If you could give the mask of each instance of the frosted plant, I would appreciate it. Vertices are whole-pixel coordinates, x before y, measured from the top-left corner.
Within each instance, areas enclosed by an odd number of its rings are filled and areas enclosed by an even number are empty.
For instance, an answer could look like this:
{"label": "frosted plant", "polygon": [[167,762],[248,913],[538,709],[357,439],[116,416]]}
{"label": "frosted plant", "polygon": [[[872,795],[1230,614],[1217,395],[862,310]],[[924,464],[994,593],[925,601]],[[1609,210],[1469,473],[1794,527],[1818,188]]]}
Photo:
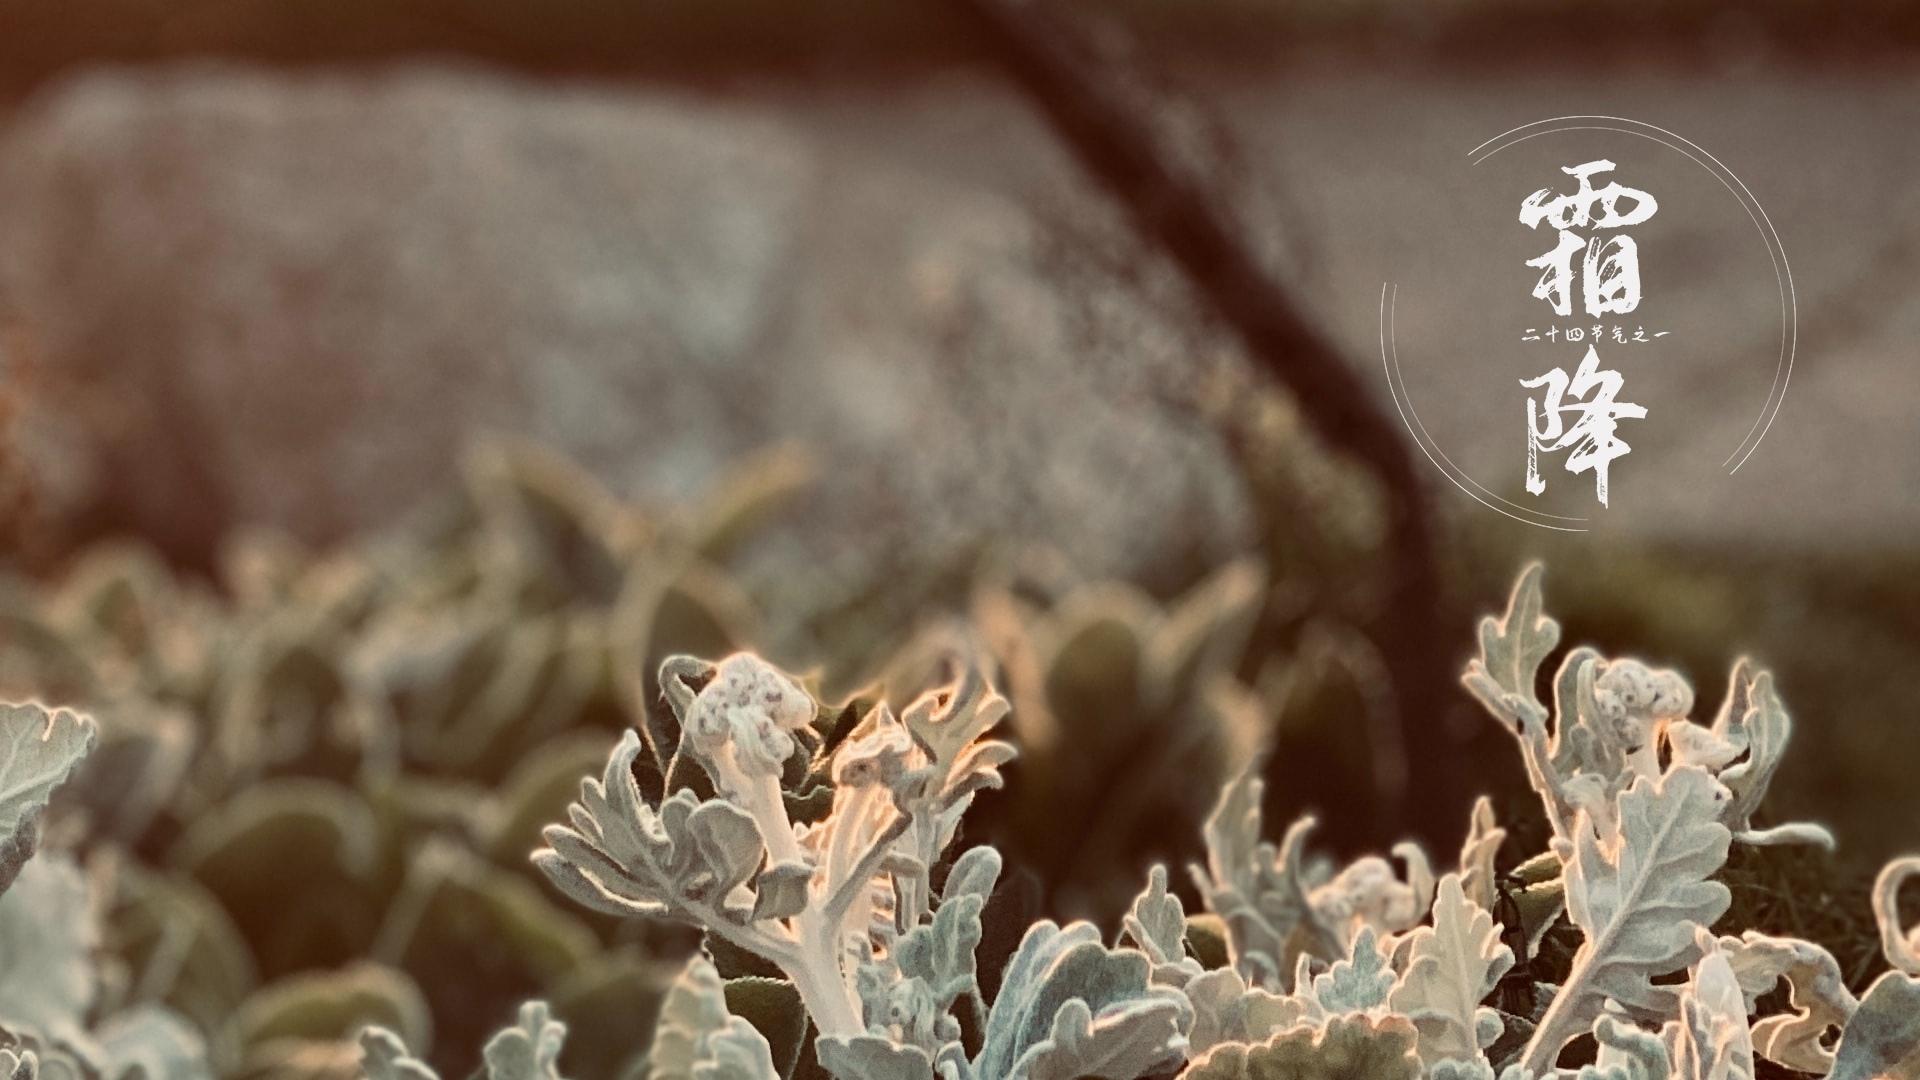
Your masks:
{"label": "frosted plant", "polygon": [[98,732],[92,718],[63,709],[50,711],[36,704],[0,704],[0,959],[0,1078],[27,1080],[41,1075],[109,1080],[141,1076],[159,1080],[198,1080],[210,1076],[201,1039],[189,1026],[163,1007],[138,1007],[99,1017],[102,979],[93,965],[100,942],[99,914],[89,875],[66,852],[38,852],[40,824],[54,790],[64,784],[94,746]]}
{"label": "frosted plant", "polygon": [[[1476,804],[1457,871],[1442,878],[1435,897],[1424,856],[1404,849],[1405,882],[1366,859],[1338,874],[1313,871],[1303,853],[1310,818],[1294,823],[1278,846],[1260,840],[1259,784],[1247,779],[1228,785],[1206,829],[1207,865],[1193,872],[1202,895],[1224,926],[1230,967],[1182,977],[1197,1014],[1187,1079],[1275,1076],[1421,1077],[1437,1080],[1751,1080],[1761,1060],[1837,1080],[1920,1079],[1920,930],[1902,927],[1895,904],[1901,883],[1920,874],[1920,857],[1896,861],[1883,873],[1874,902],[1892,971],[1856,1000],[1829,952],[1809,942],[1749,932],[1716,938],[1708,929],[1729,909],[1730,893],[1716,880],[1732,844],[1833,843],[1825,829],[1804,823],[1758,830],[1752,820],[1785,748],[1792,726],[1767,674],[1736,663],[1726,702],[1707,725],[1689,720],[1693,691],[1677,673],[1579,648],[1561,663],[1550,710],[1534,693],[1540,667],[1559,644],[1559,627],[1541,613],[1538,570],[1522,575],[1505,614],[1482,624],[1480,650],[1462,681],[1514,737],[1553,834],[1548,851],[1501,876],[1495,862],[1505,835],[1485,799]],[[1531,1017],[1502,1014],[1496,989],[1515,961],[1497,914],[1521,919],[1529,947],[1561,916],[1581,935],[1570,969],[1560,985],[1535,987],[1543,997]],[[1563,1048],[1586,1033],[1600,1045],[1597,1062],[1576,1072],[1557,1067]],[[1784,983],[1788,1007],[1756,1017],[1761,1001]]]}
{"label": "frosted plant", "polygon": [[1790,825],[1764,831],[1755,831],[1750,822],[1783,755],[1792,726],[1767,673],[1755,673],[1744,659],[1735,664],[1726,700],[1710,727],[1686,719],[1694,701],[1692,690],[1676,672],[1654,669],[1634,659],[1608,659],[1586,646],[1570,650],[1555,676],[1552,714],[1537,698],[1534,687],[1540,665],[1559,642],[1559,624],[1541,614],[1540,569],[1536,564],[1523,573],[1504,617],[1483,620],[1480,630],[1481,655],[1470,663],[1463,684],[1517,737],[1530,780],[1540,797],[1556,839],[1571,840],[1574,815],[1581,810],[1604,826],[1617,797],[1638,780],[1659,778],[1667,764],[1697,766],[1710,774],[1727,793],[1718,815],[1737,841],[1756,844],[1810,842],[1832,847],[1832,836],[1816,825]]}
{"label": "frosted plant", "polygon": [[777,1076],[767,1041],[750,1023],[729,1013],[721,978],[708,960],[696,955],[673,984],[663,1002],[648,1057],[645,1080],[774,1080]]}
{"label": "frosted plant", "polygon": [[[1541,666],[1559,644],[1559,626],[1541,614],[1538,569],[1524,573],[1502,618],[1488,619],[1462,681],[1514,737],[1552,833],[1548,850],[1503,871],[1499,852],[1507,836],[1485,798],[1475,805],[1457,866],[1440,873],[1417,845],[1339,868],[1306,853],[1311,817],[1294,823],[1277,844],[1263,838],[1258,779],[1228,782],[1203,831],[1207,860],[1191,874],[1209,913],[1192,919],[1155,866],[1110,945],[1087,923],[1028,927],[988,1003],[976,959],[1002,859],[991,846],[948,854],[974,792],[997,783],[1012,748],[988,738],[1007,706],[975,670],[896,713],[879,704],[858,719],[819,707],[796,680],[752,656],[665,662],[659,682],[679,724],[659,799],[644,796],[634,770],[641,743],[629,734],[533,858],[572,897],[598,910],[682,920],[777,967],[805,1011],[819,1068],[839,1080],[980,1080],[1352,1078],[1371,1080],[1758,1080],[1763,1061],[1834,1080],[1920,1080],[1920,930],[1902,925],[1896,897],[1920,856],[1889,865],[1874,897],[1891,971],[1856,999],[1833,956],[1812,943],[1755,932],[1713,934],[1731,899],[1718,876],[1733,844],[1832,843],[1818,825],[1757,829],[1753,821],[1792,728],[1768,675],[1737,663],[1726,702],[1709,724],[1688,720],[1695,695],[1678,673],[1574,648],[1560,666],[1550,710],[1534,693]],[[778,1024],[729,1011],[735,985],[757,994],[768,979],[727,981],[704,955],[691,961],[663,1005],[645,1074],[648,1080],[771,1080],[792,1075],[798,1048],[769,1041]],[[1507,995],[1519,958],[1558,922],[1579,939],[1562,981]],[[371,1034],[368,1049],[394,1077],[419,1077],[396,1042]],[[1576,1071],[1558,1065],[1570,1042],[1591,1035],[1598,1057]]]}
{"label": "frosted plant", "polygon": [[[483,1049],[483,1067],[477,1080],[563,1080],[557,1065],[565,1036],[566,1026],[551,1018],[546,1002],[532,1001],[521,1006],[516,1024],[494,1034]],[[361,1031],[360,1044],[362,1049],[361,1072],[368,1080],[438,1080],[438,1073],[410,1053],[400,1036],[385,1028],[371,1027]]]}
{"label": "frosted plant", "polygon": [[1189,870],[1208,907],[1224,919],[1233,963],[1249,981],[1277,987],[1301,955],[1331,961],[1345,956],[1363,929],[1384,937],[1410,930],[1424,919],[1434,896],[1434,881],[1427,856],[1416,844],[1400,844],[1392,852],[1408,864],[1407,878],[1400,879],[1385,858],[1367,856],[1334,873],[1323,864],[1309,864],[1304,843],[1316,821],[1308,816],[1292,824],[1278,848],[1260,838],[1262,781],[1244,776],[1229,783],[1203,830],[1209,859]]}
{"label": "frosted plant", "polygon": [[[821,1033],[848,1036],[864,1031],[856,974],[876,945],[876,926],[927,908],[925,880],[977,789],[1000,782],[998,767],[1013,756],[1009,745],[980,739],[1004,716],[1006,703],[971,672],[945,691],[918,699],[897,717],[884,706],[875,709],[832,755],[832,812],[817,824],[796,826],[789,817],[780,777],[816,714],[815,704],[797,682],[751,654],[738,654],[710,667],[682,657],[663,664],[661,682],[681,724],[679,753],[705,768],[716,794],[705,799],[683,786],[654,806],[643,798],[631,772],[641,744],[630,731],[616,748],[601,779],[587,781],[566,825],[550,826],[534,861],[565,892],[590,907],[618,914],[656,915],[687,921],[777,966],[792,982]],[[705,680],[697,693],[686,682],[688,675]]]}
{"label": "frosted plant", "polygon": [[[1032,926],[1013,956],[991,1010],[982,1010],[974,960],[983,905],[999,874],[1000,858],[992,849],[974,849],[955,860],[935,903],[930,877],[978,789],[1000,784],[999,767],[1012,757],[1012,747],[984,737],[1005,716],[1006,702],[970,667],[950,686],[917,699],[898,714],[877,705],[810,769],[797,760],[823,739],[813,724],[819,709],[797,681],[755,657],[741,653],[711,665],[679,656],[663,664],[660,682],[679,723],[679,743],[665,772],[672,791],[656,804],[643,797],[631,770],[641,747],[631,733],[616,747],[602,778],[586,780],[566,826],[550,826],[534,861],[571,897],[602,911],[680,919],[776,966],[795,988],[818,1035],[821,1066],[842,1079],[909,1080],[915,1076],[1001,1080],[1143,1075],[1182,1062],[1192,1012],[1179,990],[1149,985],[1151,962],[1138,950],[1108,949],[1090,924]],[[781,777],[794,765],[831,781],[829,810],[818,822],[795,824]],[[951,1009],[964,1001],[984,1017],[981,1047],[969,1056]],[[698,764],[712,783],[711,798],[684,785],[683,758]]]}

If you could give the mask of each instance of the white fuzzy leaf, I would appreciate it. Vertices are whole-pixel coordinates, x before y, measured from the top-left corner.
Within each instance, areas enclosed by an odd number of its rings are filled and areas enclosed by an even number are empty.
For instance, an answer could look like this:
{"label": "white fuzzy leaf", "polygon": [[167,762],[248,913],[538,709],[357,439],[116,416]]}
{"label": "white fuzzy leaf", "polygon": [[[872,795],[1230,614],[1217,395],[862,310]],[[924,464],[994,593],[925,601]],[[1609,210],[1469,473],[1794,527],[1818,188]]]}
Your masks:
{"label": "white fuzzy leaf", "polygon": [[989,1014],[983,1046],[973,1066],[981,1080],[1067,1080],[1086,1075],[1132,1078],[1175,1065],[1184,1059],[1194,1010],[1178,990],[1149,986],[1150,962],[1144,954],[1130,950],[1111,950],[1102,945],[1096,928],[1083,922],[1061,928],[1045,920],[1031,927],[1005,969],[1001,988]]}
{"label": "white fuzzy leaf", "polygon": [[1703,951],[1686,987],[1680,993],[1680,1020],[1669,1029],[1673,1032],[1673,1064],[1678,1080],[1752,1080],[1756,1071],[1745,996],[1727,956],[1721,952],[1708,930],[1696,929],[1696,947]]}
{"label": "white fuzzy leaf", "polygon": [[362,1075],[369,1080],[439,1080],[438,1074],[424,1062],[412,1056],[402,1039],[392,1031],[378,1027],[369,1027],[361,1031],[359,1038],[362,1054],[360,1066]]}
{"label": "white fuzzy leaf", "polygon": [[1469,832],[1461,850],[1459,871],[1463,890],[1467,899],[1479,907],[1491,911],[1496,901],[1496,856],[1507,835],[1506,830],[1497,825],[1490,798],[1481,795],[1472,808]]}
{"label": "white fuzzy leaf", "polygon": [[749,1023],[728,1013],[724,985],[710,961],[696,954],[669,989],[658,1014],[649,1063],[648,1080],[777,1080],[768,1043]]}
{"label": "white fuzzy leaf", "polygon": [[79,867],[66,858],[42,856],[22,867],[11,889],[0,897],[0,988],[0,1022],[11,1028],[21,1027],[57,1042],[74,1042],[84,1037],[83,1025],[98,991],[92,956],[100,941],[88,885]]}
{"label": "white fuzzy leaf", "polygon": [[1725,790],[1700,767],[1674,767],[1658,780],[1641,778],[1618,798],[1612,826],[1601,830],[1584,811],[1577,816],[1571,845],[1558,841],[1564,866],[1568,915],[1585,936],[1565,983],[1543,1017],[1523,1056],[1522,1065],[1540,1072],[1551,1065],[1564,1044],[1586,1027],[1609,999],[1630,1010],[1658,1011],[1661,994],[1650,981],[1687,965],[1699,956],[1694,927],[1711,925],[1731,903],[1728,888],[1709,879],[1725,862],[1731,833],[1719,820],[1728,796]]}
{"label": "white fuzzy leaf", "polygon": [[1486,1015],[1498,1023],[1497,1013],[1480,1005],[1515,962],[1510,948],[1500,942],[1499,928],[1490,914],[1466,897],[1460,876],[1451,874],[1442,879],[1433,909],[1433,926],[1417,928],[1410,934],[1408,967],[1388,1000],[1393,1009],[1413,1020],[1419,1035],[1417,1053],[1428,1066],[1444,1060],[1479,1060],[1483,1047],[1479,1036]]}
{"label": "white fuzzy leaf", "polygon": [[1311,998],[1329,1015],[1369,1012],[1385,1005],[1395,983],[1395,977],[1372,929],[1363,927],[1356,936],[1349,958],[1334,962],[1328,971],[1312,979]]}
{"label": "white fuzzy leaf", "polygon": [[8,887],[37,846],[39,820],[54,789],[63,782],[94,745],[97,730],[91,719],[66,710],[51,711],[32,703],[26,704],[0,704],[0,892]]}
{"label": "white fuzzy leaf", "polygon": [[1741,987],[1750,1014],[1760,997],[1771,992],[1782,978],[1788,981],[1792,1011],[1768,1016],[1753,1023],[1752,1037],[1757,1054],[1784,1066],[1822,1076],[1833,1066],[1833,1055],[1824,1042],[1829,1031],[1843,1026],[1857,1007],[1857,1001],[1846,985],[1837,961],[1827,950],[1810,942],[1786,938],[1773,938],[1750,930],[1739,938],[1725,937],[1718,941]]}
{"label": "white fuzzy leaf", "polygon": [[1826,1080],[1913,1080],[1920,1075],[1920,980],[1889,971],[1867,991],[1836,1046],[1834,1066]]}
{"label": "white fuzzy leaf", "polygon": [[548,1005],[543,1001],[532,1001],[520,1006],[516,1025],[495,1033],[484,1046],[483,1055],[488,1080],[562,1080],[557,1065],[567,1027],[551,1017]]}

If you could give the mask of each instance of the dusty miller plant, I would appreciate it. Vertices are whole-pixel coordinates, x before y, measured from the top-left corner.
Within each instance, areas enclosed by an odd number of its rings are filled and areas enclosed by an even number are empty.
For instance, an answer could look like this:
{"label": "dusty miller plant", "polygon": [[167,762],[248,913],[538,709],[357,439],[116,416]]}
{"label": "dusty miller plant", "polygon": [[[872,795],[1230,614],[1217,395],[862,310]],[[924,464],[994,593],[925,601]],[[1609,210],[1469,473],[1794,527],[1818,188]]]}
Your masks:
{"label": "dusty miller plant", "polygon": [[189,1025],[164,1007],[145,1006],[109,1011],[102,1008],[102,978],[94,959],[101,935],[95,877],[66,851],[39,852],[41,827],[51,797],[94,748],[98,730],[92,718],[67,710],[48,710],[36,704],[0,704],[0,1075],[10,1080],[30,1080],[42,1076],[64,1080],[193,1080],[210,1076],[202,1041]]}
{"label": "dusty miller plant", "polygon": [[[644,795],[634,768],[642,743],[629,733],[533,859],[568,896],[599,911],[684,921],[780,970],[806,1011],[817,1065],[840,1080],[1118,1080],[1175,1075],[1192,1080],[1341,1077],[1381,1080],[1731,1080],[1757,1077],[1760,1061],[1836,1080],[1920,1078],[1920,929],[1902,926],[1897,897],[1920,858],[1898,859],[1882,873],[1873,901],[1891,971],[1856,998],[1822,946],[1758,933],[1714,934],[1731,896],[1716,879],[1733,844],[1833,843],[1817,825],[1756,826],[1753,820],[1793,728],[1768,675],[1738,662],[1722,708],[1707,722],[1692,721],[1693,689],[1677,673],[1579,648],[1564,656],[1548,705],[1534,689],[1560,628],[1542,614],[1538,568],[1523,574],[1502,617],[1486,619],[1463,684],[1514,738],[1552,834],[1548,850],[1503,873],[1495,860],[1505,834],[1482,799],[1456,864],[1442,867],[1415,844],[1339,867],[1308,853],[1311,818],[1294,823],[1277,844],[1263,838],[1258,780],[1229,782],[1203,832],[1206,857],[1191,873],[1208,913],[1191,918],[1156,866],[1110,945],[1091,924],[1033,924],[1006,964],[998,992],[986,1002],[974,954],[1002,860],[990,846],[950,853],[973,793],[996,784],[1013,748],[989,737],[1008,707],[974,668],[896,713],[881,704],[853,722],[817,705],[798,681],[752,655],[666,661],[659,680],[679,725],[659,797]],[[795,1056],[775,1051],[762,1029],[729,1012],[727,986],[706,956],[696,956],[666,997],[641,1075],[656,1080],[765,1080],[792,1075]],[[487,1051],[493,1080],[553,1077],[559,1031],[533,1004]],[[1580,942],[1563,980],[1504,995],[1517,956],[1555,922],[1570,926]],[[390,1036],[367,1034],[367,1069],[374,1078],[431,1076]],[[1590,1033],[1598,1059],[1576,1070],[1559,1066],[1563,1051]],[[511,1065],[495,1065],[494,1045],[514,1047]]]}

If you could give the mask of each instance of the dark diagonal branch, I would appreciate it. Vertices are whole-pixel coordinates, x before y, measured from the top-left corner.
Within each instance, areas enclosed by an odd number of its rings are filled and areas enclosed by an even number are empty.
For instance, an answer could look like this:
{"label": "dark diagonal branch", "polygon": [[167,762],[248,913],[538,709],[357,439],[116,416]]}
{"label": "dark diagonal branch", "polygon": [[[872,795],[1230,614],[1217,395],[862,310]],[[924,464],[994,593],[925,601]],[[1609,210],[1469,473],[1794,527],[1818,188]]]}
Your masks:
{"label": "dark diagonal branch", "polygon": [[[1324,335],[1305,317],[1289,293],[1242,242],[1224,199],[1168,151],[1103,67],[1086,60],[1062,14],[1030,0],[952,0],[978,26],[995,59],[1018,84],[1091,176],[1125,207],[1142,237],[1173,260],[1220,319],[1235,332],[1258,367],[1295,397],[1301,413],[1326,447],[1369,465],[1386,489],[1393,582],[1381,644],[1389,659],[1406,752],[1423,767],[1415,771],[1415,783],[1448,785],[1452,747],[1438,722],[1437,705],[1452,683],[1433,630],[1439,594],[1435,542],[1426,493],[1401,430]],[[1443,812],[1457,801],[1449,791],[1408,791],[1409,799]],[[1405,820],[1400,807],[1383,815],[1392,823]]]}

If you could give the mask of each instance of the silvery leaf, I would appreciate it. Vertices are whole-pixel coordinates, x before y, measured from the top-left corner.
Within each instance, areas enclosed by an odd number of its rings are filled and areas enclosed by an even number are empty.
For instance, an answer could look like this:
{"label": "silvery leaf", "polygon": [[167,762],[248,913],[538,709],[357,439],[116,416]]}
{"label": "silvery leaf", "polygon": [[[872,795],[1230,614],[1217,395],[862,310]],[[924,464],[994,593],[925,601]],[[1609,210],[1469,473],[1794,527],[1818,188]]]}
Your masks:
{"label": "silvery leaf", "polygon": [[1560,641],[1560,624],[1543,614],[1541,587],[1542,567],[1537,563],[1527,566],[1513,588],[1505,614],[1482,619],[1479,628],[1480,656],[1469,664],[1465,684],[1496,715],[1510,715],[1518,704],[1529,704],[1536,710],[1541,709],[1534,687],[1540,665]]}
{"label": "silvery leaf", "polygon": [[39,1073],[37,1056],[30,1050],[19,1050],[7,1049],[0,1051],[0,1080],[38,1080]]}
{"label": "silvery leaf", "polygon": [[521,1005],[515,1026],[503,1029],[490,1038],[483,1051],[487,1080],[562,1080],[557,1065],[567,1027],[551,1018],[548,1006],[545,1001],[532,1001]]}
{"label": "silvery leaf", "polygon": [[1678,1080],[1752,1080],[1756,1069],[1745,998],[1733,969],[1707,929],[1696,928],[1696,943],[1703,955],[1692,971],[1688,985],[1681,991],[1679,1021],[1671,1027],[1673,1065]]}
{"label": "silvery leaf", "polygon": [[1302,930],[1307,950],[1326,960],[1343,956],[1348,951],[1334,931],[1320,922],[1309,902],[1304,860],[1305,840],[1315,821],[1307,816],[1292,824],[1278,847],[1261,840],[1263,782],[1245,774],[1227,784],[1202,830],[1207,853],[1206,866],[1190,866],[1190,873],[1208,909],[1226,924],[1230,959],[1250,982],[1278,985],[1292,964],[1297,930]]}
{"label": "silvery leaf", "polygon": [[1356,937],[1349,958],[1334,962],[1326,973],[1316,976],[1312,981],[1311,998],[1327,1013],[1333,1015],[1367,1012],[1385,1006],[1396,981],[1387,957],[1380,949],[1374,932],[1370,927],[1362,929]]}
{"label": "silvery leaf", "polygon": [[1895,972],[1889,972],[1876,981],[1866,992],[1835,1047],[1834,1065],[1826,1080],[1913,1080],[1920,1075],[1920,980]]}
{"label": "silvery leaf", "polygon": [[710,900],[717,906],[722,906],[733,891],[754,876],[765,854],[758,827],[748,813],[730,802],[716,799],[699,803],[687,818],[686,829],[698,852],[697,869],[688,877],[687,892]]}
{"label": "silvery leaf", "polygon": [[1414,1052],[1415,1034],[1411,1025],[1402,1018],[1337,1017],[1320,1026],[1302,1026],[1280,1033],[1260,1044],[1224,1044],[1191,1064],[1180,1076],[1184,1080],[1419,1080],[1423,1068]]}
{"label": "silvery leaf", "polygon": [[1007,1080],[1075,1080],[1082,1077],[1139,1078],[1184,1061],[1185,1042],[1179,1031],[1191,1020],[1185,1001],[1173,995],[1156,1000],[1133,1002],[1120,1007],[1109,1006],[1096,1016],[1086,1001],[1076,997],[1066,1000],[1054,1015],[1052,1025],[1042,1039],[1030,1045],[1017,1062]]}
{"label": "silvery leaf", "polygon": [[1418,1054],[1429,1066],[1445,1060],[1478,1061],[1485,1047],[1500,1034],[1501,1026],[1497,1011],[1480,1005],[1515,962],[1511,949],[1501,943],[1499,928],[1490,914],[1467,898],[1458,875],[1448,875],[1441,881],[1433,912],[1433,926],[1417,928],[1410,934],[1407,969],[1389,998],[1392,1008],[1413,1021],[1419,1034]]}
{"label": "silvery leaf", "polygon": [[1130,910],[1123,918],[1121,944],[1130,944],[1146,953],[1154,966],[1153,980],[1157,983],[1179,987],[1203,971],[1201,965],[1186,953],[1187,922],[1181,900],[1168,892],[1166,867],[1157,864],[1150,869],[1148,887],[1135,900]]}
{"label": "silvery leaf", "polygon": [[1790,1006],[1798,1011],[1767,1016],[1753,1023],[1751,1035],[1757,1054],[1792,1069],[1823,1075],[1833,1066],[1833,1054],[1824,1041],[1829,1030],[1842,1028],[1859,1004],[1846,985],[1837,960],[1822,946],[1796,939],[1771,937],[1749,930],[1739,938],[1723,937],[1718,943],[1739,982],[1750,1014],[1760,997],[1770,993],[1781,979],[1788,981]]}
{"label": "silvery leaf", "polygon": [[26,704],[0,704],[0,892],[8,888],[37,847],[39,820],[54,789],[63,782],[94,745],[97,730],[90,718],[65,710],[51,711],[32,703]]}
{"label": "silvery leaf", "polygon": [[140,1006],[109,1018],[93,1034],[107,1076],[124,1077],[137,1074],[148,1080],[210,1080],[213,1074],[206,1061],[206,1042],[197,1030],[170,1010],[156,1006]]}
{"label": "silvery leaf", "polygon": [[1910,975],[1920,976],[1920,926],[1909,928],[1903,925],[1898,905],[1901,890],[1910,877],[1920,876],[1920,856],[1909,856],[1891,861],[1878,876],[1872,894],[1872,905],[1880,935],[1883,953],[1891,966]]}
{"label": "silvery leaf", "polygon": [[399,1036],[384,1028],[368,1027],[361,1032],[359,1040],[362,1051],[361,1068],[368,1080],[439,1080],[438,1074],[422,1061],[412,1057]]}
{"label": "silvery leaf", "polygon": [[1285,997],[1251,986],[1232,967],[1205,971],[1190,980],[1181,988],[1195,1012],[1195,1021],[1189,1035],[1190,1050],[1195,1057],[1218,1044],[1261,1042],[1274,1033],[1307,1021],[1316,1012],[1313,1003],[1297,997]]}
{"label": "silvery leaf", "polygon": [[958,996],[978,990],[975,952],[982,938],[981,914],[985,898],[970,893],[947,900],[937,909],[931,923],[919,926],[900,937],[896,945],[895,959],[902,974],[923,981],[930,991],[936,1011],[943,1012]]}
{"label": "silvery leaf", "polygon": [[989,1014],[984,1042],[973,1071],[984,1080],[1067,1080],[1091,1074],[1126,1080],[1176,1065],[1184,1058],[1193,1012],[1183,995],[1172,989],[1149,987],[1150,963],[1142,953],[1105,948],[1094,926],[1079,922],[1063,929],[1046,920],[1031,927],[1006,967],[1000,992]]}
{"label": "silvery leaf", "polygon": [[877,1035],[861,1035],[852,1037],[822,1037],[816,1041],[816,1053],[821,1067],[838,1080],[933,1080],[933,1062],[924,1049]]}
{"label": "silvery leaf", "polygon": [[[1584,1071],[1578,1074],[1579,1080],[1673,1080],[1673,1072],[1670,1053],[1661,1036],[1614,1017],[1602,1015],[1593,1025],[1592,1033],[1599,1047],[1595,1069],[1599,1070],[1598,1076],[1590,1076]],[[1577,1075],[1556,1070],[1554,1076],[1570,1076]]]}
{"label": "silvery leaf", "polygon": [[582,781],[580,798],[569,807],[570,825],[549,825],[542,833],[548,846],[533,853],[532,860],[562,891],[587,907],[612,914],[683,915],[689,901],[716,909],[728,908],[730,897],[758,868],[765,854],[758,828],[746,811],[722,799],[702,800],[683,788],[655,808],[646,803],[630,770],[642,747],[638,735],[629,729],[611,754],[602,778]]}
{"label": "silvery leaf", "polygon": [[1550,1067],[1563,1045],[1586,1027],[1609,998],[1625,1008],[1658,1009],[1659,993],[1650,980],[1683,967],[1698,957],[1693,928],[1712,924],[1731,903],[1727,887],[1709,879],[1725,862],[1731,835],[1719,819],[1728,794],[1700,767],[1674,767],[1658,780],[1641,778],[1619,797],[1613,826],[1601,830],[1584,811],[1576,818],[1572,843],[1556,841],[1564,863],[1568,915],[1585,936],[1568,976],[1526,1048],[1521,1064],[1536,1071]]}
{"label": "silvery leaf", "polygon": [[1462,846],[1459,869],[1463,891],[1468,900],[1482,909],[1492,911],[1496,902],[1496,857],[1507,835],[1506,830],[1497,825],[1493,812],[1491,799],[1483,795],[1476,800],[1471,812],[1469,833]]}
{"label": "silvery leaf", "polygon": [[697,954],[670,988],[660,1008],[651,1049],[648,1080],[778,1080],[767,1041],[751,1024],[727,1011],[724,985],[710,961]]}
{"label": "silvery leaf", "polygon": [[100,944],[89,886],[80,868],[67,858],[42,856],[22,866],[12,886],[0,899],[0,1020],[9,1028],[25,1028],[62,1045],[83,1039],[84,1023],[98,991],[91,954]]}
{"label": "silvery leaf", "polygon": [[789,918],[803,910],[809,901],[809,888],[813,875],[812,868],[802,863],[788,862],[774,865],[759,874],[755,881],[754,904],[749,917],[753,920]]}
{"label": "silvery leaf", "polygon": [[968,850],[955,861],[945,882],[942,895],[948,900],[967,895],[977,895],[984,899],[990,895],[998,879],[1002,866],[1002,858],[995,848],[983,845]]}
{"label": "silvery leaf", "polygon": [[[1744,758],[1716,771],[1716,776],[1733,796],[1722,818],[1740,841],[1751,844],[1810,843],[1831,849],[1836,845],[1833,836],[1821,826],[1806,824],[1785,825],[1765,830],[1754,830],[1751,818],[1759,807],[1783,757],[1792,729],[1791,720],[1768,672],[1751,673],[1747,660],[1741,659],[1733,670],[1727,699],[1711,730],[1720,740],[1745,752]],[[1675,729],[1693,726],[1680,724]]]}

